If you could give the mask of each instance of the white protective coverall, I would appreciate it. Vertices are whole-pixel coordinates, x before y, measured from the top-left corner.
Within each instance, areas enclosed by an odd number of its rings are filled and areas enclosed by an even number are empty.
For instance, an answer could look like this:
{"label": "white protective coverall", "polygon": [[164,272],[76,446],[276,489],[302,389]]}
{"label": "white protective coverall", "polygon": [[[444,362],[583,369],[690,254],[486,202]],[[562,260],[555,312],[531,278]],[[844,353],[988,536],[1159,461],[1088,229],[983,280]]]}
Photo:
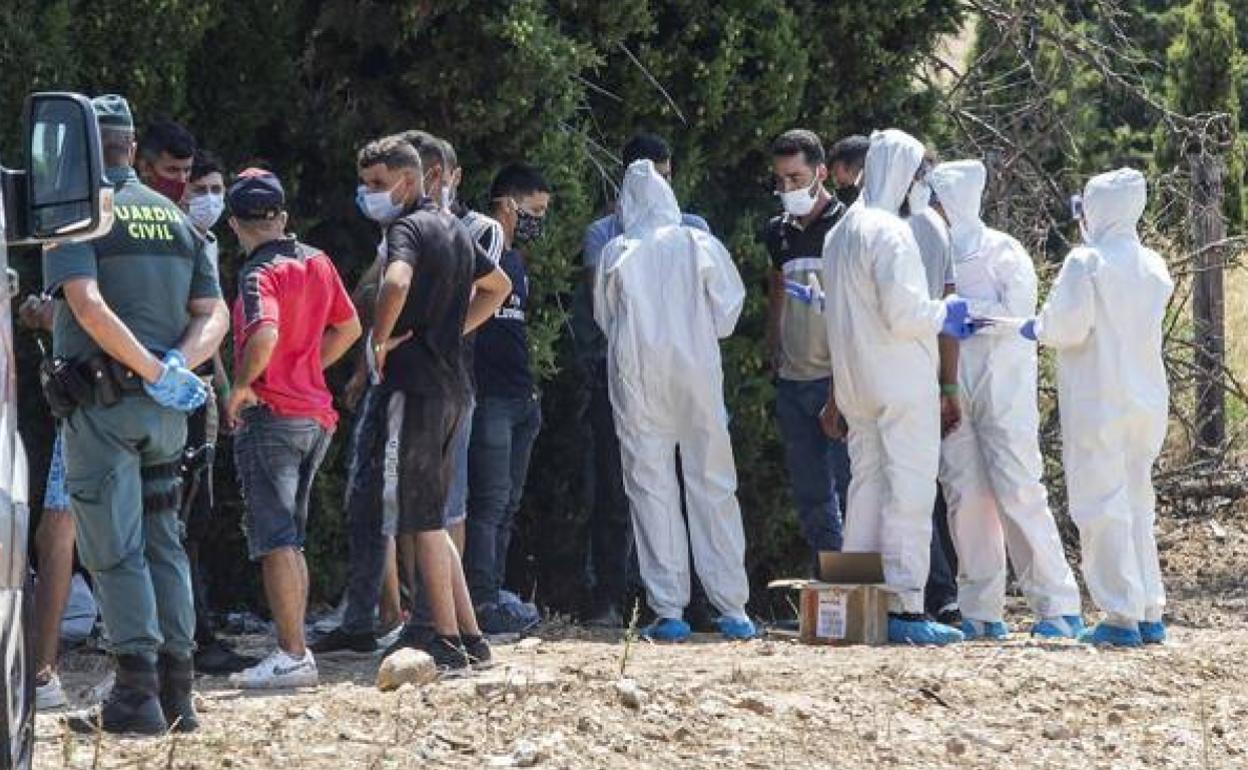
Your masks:
{"label": "white protective coverall", "polygon": [[923,263],[909,226],[897,214],[925,154],[922,144],[904,132],[892,129],[873,133],[865,164],[862,195],[827,236],[823,252],[828,326],[836,402],[848,424],[852,475],[843,549],[847,552],[881,552],[886,581],[894,593],[891,603],[894,612],[923,613],[940,447],[937,335],[946,317],[945,304],[930,298]]}
{"label": "white protective coverall", "polygon": [[[633,162],[625,176],[621,197],[622,235],[607,243],[595,279],[594,317],[607,336],[609,388],[621,449],[624,484],[630,503],[641,572],[651,607],[659,618],[681,618],[690,596],[689,550],[710,602],[725,616],[744,621],[749,589],[744,564],[744,534],[736,493],[737,480],[722,391],[723,374],[718,340],[731,335],[743,306],[746,290],[726,248],[711,234],[682,224],[674,193],[649,160]],[[680,449],[688,513],[688,534],[681,511],[681,495],[675,471],[676,448]]]}
{"label": "white protective coverall", "polygon": [[[1031,607],[1040,618],[1080,614],[1080,592],[1069,567],[1041,479],[1043,469],[1038,437],[1037,355],[1035,346],[1010,326],[988,327],[960,344],[959,359],[962,423],[942,444],[940,476],[949,508],[950,525],[959,561],[959,605],[966,618],[991,622],[1003,622],[1007,569],[1007,547],[1019,584]],[[1021,244],[1009,235],[986,227],[979,216],[987,172],[978,160],[938,164],[928,178],[949,221],[954,260],[956,293],[966,301],[973,316],[1032,317],[1035,312],[1038,287],[1033,262]]]}
{"label": "white protective coverall", "polygon": [[1141,621],[1160,622],[1165,602],[1154,535],[1155,505],[1151,470],[1162,448],[1167,428],[1169,390],[1162,355],[1163,319],[1174,285],[1162,257],[1141,244],[1136,228],[1146,204],[1146,182],[1141,172],[1124,168],[1094,177],[1087,184],[1083,198],[1085,244],[1069,253],[1034,328],[1039,342],[1057,349],[1057,376],[1065,471],[1071,516],[1080,529],[1083,574],[1092,599],[1107,615],[1108,624],[1131,628]]}

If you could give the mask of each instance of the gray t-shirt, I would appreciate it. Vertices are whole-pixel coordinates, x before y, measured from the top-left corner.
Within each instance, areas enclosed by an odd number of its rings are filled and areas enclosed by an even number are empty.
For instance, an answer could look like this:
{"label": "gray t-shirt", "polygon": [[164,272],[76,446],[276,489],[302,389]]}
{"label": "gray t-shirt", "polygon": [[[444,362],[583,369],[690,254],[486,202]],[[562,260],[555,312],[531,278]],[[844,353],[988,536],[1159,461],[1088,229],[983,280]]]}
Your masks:
{"label": "gray t-shirt", "polygon": [[920,251],[926,275],[930,295],[932,299],[940,299],[945,296],[946,286],[954,284],[955,280],[950,238],[948,229],[939,214],[933,208],[928,208],[918,215],[907,220]]}

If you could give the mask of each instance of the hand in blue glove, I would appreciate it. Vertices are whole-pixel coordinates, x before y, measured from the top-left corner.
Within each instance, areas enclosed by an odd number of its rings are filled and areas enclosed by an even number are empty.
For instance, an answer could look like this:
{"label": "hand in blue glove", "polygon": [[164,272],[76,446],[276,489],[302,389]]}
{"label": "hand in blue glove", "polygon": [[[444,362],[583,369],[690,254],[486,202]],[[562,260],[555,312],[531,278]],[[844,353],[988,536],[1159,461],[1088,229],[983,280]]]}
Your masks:
{"label": "hand in blue glove", "polygon": [[825,300],[825,295],[821,288],[815,285],[802,284],[786,278],[785,285],[786,294],[813,308],[817,307],[820,312],[824,310]]}
{"label": "hand in blue glove", "polygon": [[975,328],[970,321],[968,305],[965,300],[954,295],[945,300],[946,316],[940,333],[945,336],[951,337],[958,340],[963,340],[975,333]]}
{"label": "hand in blue glove", "polygon": [[172,348],[165,355],[163,362],[166,366],[171,366],[177,368],[189,369],[188,363],[183,353],[178,348]]}
{"label": "hand in blue glove", "polygon": [[1022,337],[1035,342],[1037,339],[1035,327],[1036,323],[1036,318],[1030,318],[1023,323],[1019,330]]}
{"label": "hand in blue glove", "polygon": [[162,406],[189,413],[203,405],[208,395],[208,388],[199,377],[187,368],[185,359],[179,351],[173,349],[166,356],[163,362],[164,368],[161,376],[155,383],[145,383],[145,390],[152,399]]}
{"label": "hand in blue glove", "polygon": [[811,305],[816,299],[814,295],[813,287],[789,279],[785,279],[785,290],[788,295],[807,305]]}

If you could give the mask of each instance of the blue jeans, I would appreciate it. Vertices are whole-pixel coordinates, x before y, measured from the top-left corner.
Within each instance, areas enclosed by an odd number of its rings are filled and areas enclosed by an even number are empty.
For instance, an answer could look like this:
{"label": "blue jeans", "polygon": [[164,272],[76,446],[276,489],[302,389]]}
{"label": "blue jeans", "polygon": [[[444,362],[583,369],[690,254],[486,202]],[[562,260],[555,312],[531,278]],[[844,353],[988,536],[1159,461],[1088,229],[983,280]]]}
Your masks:
{"label": "blue jeans", "polygon": [[465,575],[474,606],[497,603],[505,574],[507,554],[515,515],[520,506],[532,448],[541,427],[540,403],[535,395],[522,398],[480,397],[477,403],[469,446],[469,488],[465,551]]}
{"label": "blue jeans", "polygon": [[942,490],[938,487],[937,496],[933,516],[933,522],[929,574],[925,589],[925,608],[928,614],[934,617],[947,608],[956,607],[958,603],[957,573],[958,569],[957,555],[953,545],[949,528],[946,505]]}
{"label": "blue jeans", "polygon": [[829,378],[810,381],[778,380],[776,386],[776,414],[782,439],[785,446],[786,462],[803,537],[814,553],[815,561],[819,551],[840,551],[843,539],[842,506],[847,496],[850,473],[848,451],[845,442],[829,440],[823,432],[818,417],[827,401]]}
{"label": "blue jeans", "polygon": [[387,538],[383,531],[382,488],[369,480],[379,478],[382,472],[378,466],[384,462],[385,416],[381,394],[377,388],[369,387],[358,405],[347,451],[348,462],[345,505],[348,527],[348,577],[347,600],[342,626],[343,630],[352,633],[371,633],[375,631],[375,612],[380,596],[386,566]]}

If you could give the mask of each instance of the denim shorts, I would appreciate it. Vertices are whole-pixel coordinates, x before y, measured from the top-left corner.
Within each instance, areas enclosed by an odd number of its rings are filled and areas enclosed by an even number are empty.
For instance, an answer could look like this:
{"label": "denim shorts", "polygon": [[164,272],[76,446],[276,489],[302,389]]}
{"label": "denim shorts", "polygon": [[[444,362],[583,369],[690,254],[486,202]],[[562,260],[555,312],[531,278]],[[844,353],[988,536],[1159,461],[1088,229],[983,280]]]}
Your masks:
{"label": "denim shorts", "polygon": [[55,435],[45,489],[43,509],[50,511],[68,511],[70,507],[70,500],[66,480],[66,470],[64,458],[63,441],[59,428]]}
{"label": "denim shorts", "polygon": [[310,500],[316,473],[328,449],[332,434],[314,419],[279,417],[263,406],[247,409],[242,415],[243,424],[234,438],[235,462],[245,505],[243,529],[248,541],[249,555],[254,562],[281,548],[303,548]]}

